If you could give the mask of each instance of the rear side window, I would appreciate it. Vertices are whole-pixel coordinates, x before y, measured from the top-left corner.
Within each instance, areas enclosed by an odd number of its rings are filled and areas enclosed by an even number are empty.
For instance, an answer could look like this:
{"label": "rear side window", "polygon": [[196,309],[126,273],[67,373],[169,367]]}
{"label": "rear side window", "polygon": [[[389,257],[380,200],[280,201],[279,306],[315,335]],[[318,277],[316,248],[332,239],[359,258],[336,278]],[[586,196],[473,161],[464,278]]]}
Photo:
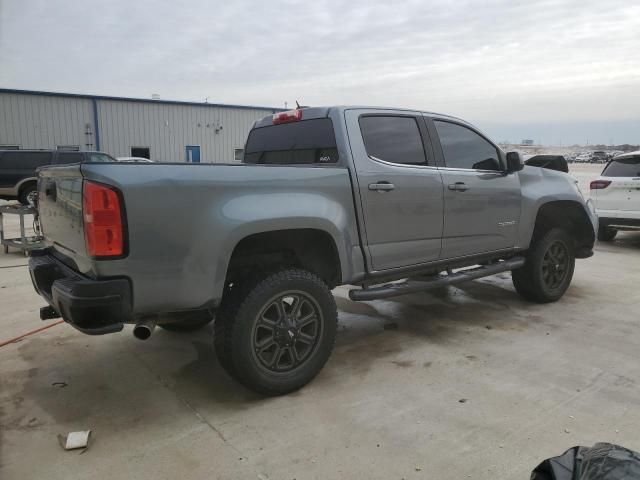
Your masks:
{"label": "rear side window", "polygon": [[114,162],[117,161],[108,155],[101,153],[89,153],[88,152],[86,161],[89,163],[111,162]]}
{"label": "rear side window", "polygon": [[49,164],[52,156],[51,152],[32,152],[11,151],[3,153],[0,163],[0,169],[35,169],[41,166]]}
{"label": "rear side window", "polygon": [[423,144],[415,117],[391,116],[362,116],[359,120],[360,127],[367,153],[371,157],[385,161],[399,164],[422,165],[426,164],[426,158]]}
{"label": "rear side window", "polygon": [[54,162],[56,164],[67,164],[78,163],[82,162],[82,153],[59,153],[56,158]]}
{"label": "rear side window", "polygon": [[501,170],[501,165],[496,147],[474,131],[461,125],[442,121],[434,121],[442,148],[446,167],[456,168],[486,170]]}
{"label": "rear side window", "polygon": [[613,159],[605,168],[602,173],[602,176],[611,177],[640,177],[640,156],[617,159]]}
{"label": "rear side window", "polygon": [[281,164],[288,165],[337,163],[338,155],[334,130],[331,120],[327,118],[321,118],[270,126],[253,129],[248,137],[244,153],[243,163],[254,164]]}

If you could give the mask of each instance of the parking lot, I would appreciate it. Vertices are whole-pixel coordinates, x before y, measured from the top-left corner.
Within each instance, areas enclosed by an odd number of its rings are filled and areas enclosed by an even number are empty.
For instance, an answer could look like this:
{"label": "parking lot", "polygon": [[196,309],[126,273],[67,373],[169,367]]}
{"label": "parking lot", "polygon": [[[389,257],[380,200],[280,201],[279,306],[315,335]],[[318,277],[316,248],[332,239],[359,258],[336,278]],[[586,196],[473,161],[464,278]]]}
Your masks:
{"label": "parking lot", "polygon": [[[527,303],[514,292],[508,273],[455,287],[383,301],[356,303],[349,301],[346,287],[336,289],[340,326],[336,348],[326,367],[312,383],[293,395],[264,399],[238,385],[223,372],[213,354],[211,325],[197,333],[180,334],[157,330],[148,342],[135,340],[129,327],[117,334],[91,338],[62,323],[0,348],[0,477],[4,480],[36,478],[153,479],[197,478],[258,479],[371,478],[392,479],[432,478],[525,479],[539,462],[574,445],[613,442],[640,451],[638,404],[640,385],[638,381],[638,279],[640,275],[640,233],[621,233],[611,244],[597,244],[594,257],[577,262],[574,280],[566,295],[558,303],[543,305]],[[57,321],[40,322],[37,311],[43,302],[30,285],[26,257],[14,252],[0,257],[1,342]],[[63,451],[56,435],[92,429],[91,446],[83,453]],[[584,191],[602,165],[571,166]]]}

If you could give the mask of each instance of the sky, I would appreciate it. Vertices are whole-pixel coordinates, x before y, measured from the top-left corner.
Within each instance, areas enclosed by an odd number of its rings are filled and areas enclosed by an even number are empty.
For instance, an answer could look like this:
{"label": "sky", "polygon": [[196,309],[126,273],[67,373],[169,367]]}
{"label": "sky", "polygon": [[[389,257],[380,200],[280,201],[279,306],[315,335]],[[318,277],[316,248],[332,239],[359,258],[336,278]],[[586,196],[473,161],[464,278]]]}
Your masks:
{"label": "sky", "polygon": [[527,137],[544,144],[640,143],[640,0],[528,0],[451,1],[441,0],[394,2],[388,0],[316,1],[193,0],[178,2],[135,0],[0,0],[0,87],[9,88],[149,98],[155,93],[166,99],[283,107],[299,101],[302,105],[374,105],[412,108],[455,115],[476,124],[495,140],[516,142]]}

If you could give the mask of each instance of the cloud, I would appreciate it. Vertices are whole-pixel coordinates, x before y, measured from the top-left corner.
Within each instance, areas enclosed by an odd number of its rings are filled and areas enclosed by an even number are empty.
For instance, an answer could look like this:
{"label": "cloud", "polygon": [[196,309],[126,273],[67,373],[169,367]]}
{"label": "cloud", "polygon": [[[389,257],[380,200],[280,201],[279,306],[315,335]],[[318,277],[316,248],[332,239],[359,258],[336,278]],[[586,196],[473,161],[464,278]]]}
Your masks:
{"label": "cloud", "polygon": [[583,1],[411,1],[398,4],[386,1],[352,1],[318,0],[313,2],[273,1],[199,1],[181,2],[129,1],[89,2],[30,0],[5,0],[0,15],[0,84],[8,87],[147,97],[158,92],[163,98],[201,100],[208,96],[215,102],[278,105],[298,99],[305,104],[374,104],[442,111],[475,121],[497,124],[557,121],[636,120],[640,115],[640,62],[636,61],[640,45],[640,7],[635,0]]}

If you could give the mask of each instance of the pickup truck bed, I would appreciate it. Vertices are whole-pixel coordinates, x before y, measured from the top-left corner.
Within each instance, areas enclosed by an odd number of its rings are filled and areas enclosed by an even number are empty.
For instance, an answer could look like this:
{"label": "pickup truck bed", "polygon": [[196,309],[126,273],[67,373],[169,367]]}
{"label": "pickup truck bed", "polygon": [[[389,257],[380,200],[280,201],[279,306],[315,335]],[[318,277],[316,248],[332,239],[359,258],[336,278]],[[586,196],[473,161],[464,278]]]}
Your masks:
{"label": "pickup truck bed", "polygon": [[[328,358],[335,336],[336,311],[329,289],[342,284],[360,285],[351,298],[371,300],[514,269],[515,289],[527,299],[543,302],[558,300],[570,284],[574,259],[590,257],[598,221],[569,174],[533,167],[524,167],[518,153],[506,154],[469,123],[448,116],[407,110],[353,107],[297,109],[257,121],[248,137],[244,164],[82,164],[43,168],[39,173],[38,194],[39,221],[48,246],[30,261],[34,285],[50,305],[41,313],[45,317],[59,315],[84,333],[101,334],[121,330],[124,323],[135,323],[134,334],[147,339],[156,324],[173,331],[201,327],[215,317],[215,345],[218,358],[230,374],[249,387],[269,395],[292,391],[312,379]],[[411,277],[408,281],[388,287],[373,286]],[[453,269],[476,266],[472,272],[456,273]]]}

